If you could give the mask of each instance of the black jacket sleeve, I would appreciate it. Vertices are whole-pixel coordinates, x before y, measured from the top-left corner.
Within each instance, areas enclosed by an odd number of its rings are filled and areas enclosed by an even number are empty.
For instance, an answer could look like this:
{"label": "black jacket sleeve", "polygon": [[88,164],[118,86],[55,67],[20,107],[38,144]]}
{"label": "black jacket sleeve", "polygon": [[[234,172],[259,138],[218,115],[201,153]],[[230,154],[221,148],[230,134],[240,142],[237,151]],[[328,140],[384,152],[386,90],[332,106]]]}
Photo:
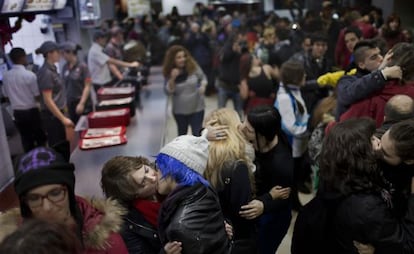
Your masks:
{"label": "black jacket sleeve", "polygon": [[[375,253],[414,253],[414,195],[411,195],[408,201],[409,205],[408,212],[403,220],[399,220],[393,215],[391,210],[380,197],[373,198],[373,196],[364,199],[363,202],[356,202],[352,205],[347,207],[348,212],[344,213],[349,215],[349,225],[352,231],[349,232],[350,236],[355,240],[371,244],[375,247]],[[349,212],[351,208],[354,212]]]}

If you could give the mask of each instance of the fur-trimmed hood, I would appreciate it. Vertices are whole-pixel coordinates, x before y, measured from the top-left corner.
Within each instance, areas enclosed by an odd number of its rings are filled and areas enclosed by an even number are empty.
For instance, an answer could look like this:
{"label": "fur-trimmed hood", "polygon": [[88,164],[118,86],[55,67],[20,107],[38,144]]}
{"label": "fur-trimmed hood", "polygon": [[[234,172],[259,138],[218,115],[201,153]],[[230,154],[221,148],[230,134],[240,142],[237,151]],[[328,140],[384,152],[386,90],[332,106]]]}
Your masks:
{"label": "fur-trimmed hood", "polygon": [[[112,237],[120,231],[123,222],[122,217],[127,212],[117,201],[109,199],[85,199],[77,196],[76,199],[77,204],[83,217],[83,227],[82,231],[83,235],[83,242],[85,247],[85,251],[92,250],[105,250],[110,247],[110,244],[113,243]],[[5,237],[17,230],[22,221],[22,219],[19,208],[14,208],[0,215],[0,242],[2,242]]]}

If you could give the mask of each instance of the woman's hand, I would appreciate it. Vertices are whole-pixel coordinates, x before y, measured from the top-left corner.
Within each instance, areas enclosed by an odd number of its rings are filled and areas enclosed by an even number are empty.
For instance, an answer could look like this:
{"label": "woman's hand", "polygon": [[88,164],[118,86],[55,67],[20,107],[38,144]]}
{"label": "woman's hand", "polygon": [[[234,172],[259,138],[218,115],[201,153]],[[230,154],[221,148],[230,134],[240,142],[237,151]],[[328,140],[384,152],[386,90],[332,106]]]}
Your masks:
{"label": "woman's hand", "polygon": [[206,90],[206,84],[202,84],[198,89],[198,91],[200,95],[204,95]]}
{"label": "woman's hand", "polygon": [[290,187],[283,188],[280,186],[274,186],[269,192],[272,197],[273,200],[278,199],[287,199],[290,195],[290,191],[291,191]]}
{"label": "woman's hand", "polygon": [[81,115],[84,111],[84,109],[85,105],[81,103],[78,103],[76,107],[76,114]]}
{"label": "woman's hand", "polygon": [[172,80],[175,80],[178,75],[180,74],[180,70],[178,68],[174,68],[171,70],[170,77]]}
{"label": "woman's hand", "polygon": [[357,248],[359,254],[374,254],[375,250],[375,249],[372,245],[368,244],[363,244],[356,241],[352,241],[356,249]]}
{"label": "woman's hand", "polygon": [[227,134],[228,126],[224,125],[212,126],[207,123],[206,126],[206,128],[208,131],[206,139],[210,141],[215,141],[227,139]]}
{"label": "woman's hand", "polygon": [[233,228],[230,224],[225,221],[224,222],[225,226],[225,230],[227,235],[230,240],[233,238]]}
{"label": "woman's hand", "polygon": [[164,247],[164,251],[168,254],[181,254],[182,249],[181,242],[174,241],[172,242],[168,242]]}
{"label": "woman's hand", "polygon": [[254,219],[258,217],[263,213],[264,209],[264,205],[262,201],[258,200],[255,199],[255,200],[250,201],[249,204],[245,205],[241,207],[241,211],[239,212],[240,216],[244,218],[249,220]]}

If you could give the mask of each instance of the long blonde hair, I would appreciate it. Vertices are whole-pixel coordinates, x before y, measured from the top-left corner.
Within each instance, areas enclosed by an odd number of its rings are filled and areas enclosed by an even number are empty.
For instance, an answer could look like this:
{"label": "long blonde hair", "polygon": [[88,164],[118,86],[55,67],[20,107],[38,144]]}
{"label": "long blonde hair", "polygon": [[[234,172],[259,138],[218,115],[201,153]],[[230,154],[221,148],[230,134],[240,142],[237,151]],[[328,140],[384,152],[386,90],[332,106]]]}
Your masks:
{"label": "long blonde hair", "polygon": [[214,111],[207,116],[206,121],[214,120],[214,123],[210,126],[225,125],[229,127],[225,131],[228,137],[224,140],[210,141],[209,150],[209,156],[206,169],[204,173],[205,178],[210,182],[213,187],[217,188],[223,185],[221,174],[222,170],[224,170],[226,166],[231,166],[238,161],[244,162],[248,166],[252,193],[255,189],[253,174],[249,165],[253,162],[246,156],[246,150],[247,142],[238,129],[238,127],[241,123],[238,113],[235,110],[227,108],[223,108]]}

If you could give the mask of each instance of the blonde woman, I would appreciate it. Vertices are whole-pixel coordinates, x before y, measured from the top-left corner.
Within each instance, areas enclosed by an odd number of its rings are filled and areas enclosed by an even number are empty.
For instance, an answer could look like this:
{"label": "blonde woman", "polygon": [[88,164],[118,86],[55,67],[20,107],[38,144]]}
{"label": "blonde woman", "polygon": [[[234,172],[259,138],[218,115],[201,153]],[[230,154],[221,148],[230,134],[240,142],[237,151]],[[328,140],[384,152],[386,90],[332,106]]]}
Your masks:
{"label": "blonde woman", "polygon": [[[246,140],[242,134],[238,129],[241,123],[238,113],[234,110],[229,108],[224,108],[213,111],[206,119],[206,126],[212,134],[214,140],[210,139],[208,164],[204,176],[218,192],[219,197],[224,216],[233,226],[235,243],[231,253],[257,253],[255,221],[243,218],[239,215],[241,206],[248,204],[253,199],[255,190],[254,176],[252,170],[252,156],[254,159],[254,148]],[[269,194],[274,198],[282,198],[283,195],[288,196],[288,193],[279,191],[276,187]]]}
{"label": "blonde woman", "polygon": [[168,94],[172,95],[172,111],[177,124],[178,131],[178,135],[183,135],[187,134],[188,126],[191,126],[192,134],[196,136],[200,133],[204,116],[205,103],[204,100],[204,95],[207,84],[207,80],[205,75],[201,69],[197,64],[187,49],[178,45],[174,45],[169,48],[164,59],[163,70],[163,74],[166,79],[166,90]]}
{"label": "blonde woman", "polygon": [[218,193],[223,213],[227,221],[233,225],[234,233],[233,238],[235,242],[232,253],[253,253],[257,252],[255,223],[254,221],[243,218],[239,216],[240,207],[250,202],[254,195],[254,177],[248,165],[252,162],[246,155],[246,150],[247,142],[237,129],[240,119],[237,112],[228,108],[222,108],[211,113],[208,118],[208,124],[212,126],[227,126],[227,128],[220,130],[226,134],[226,139],[210,141],[209,148],[209,156],[206,170],[204,174],[206,178],[216,190]]}

